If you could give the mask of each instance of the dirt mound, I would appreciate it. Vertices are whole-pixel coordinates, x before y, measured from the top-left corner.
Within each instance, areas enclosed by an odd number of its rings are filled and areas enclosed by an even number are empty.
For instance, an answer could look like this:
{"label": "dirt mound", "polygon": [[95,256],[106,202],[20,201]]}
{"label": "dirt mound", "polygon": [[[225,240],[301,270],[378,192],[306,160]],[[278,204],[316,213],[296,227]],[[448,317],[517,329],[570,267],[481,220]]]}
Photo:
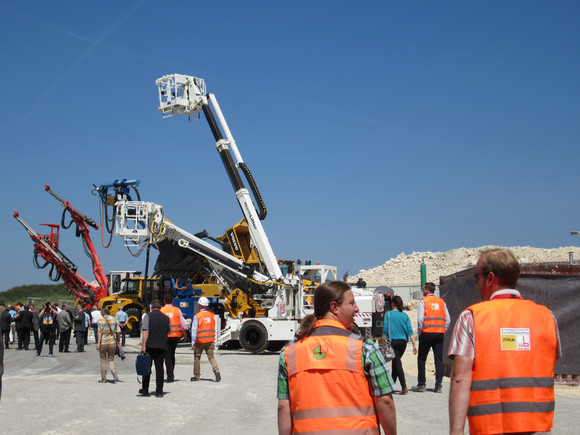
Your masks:
{"label": "dirt mound", "polygon": [[[477,248],[459,248],[444,252],[417,252],[407,255],[403,252],[396,257],[390,259],[385,263],[372,269],[362,270],[348,281],[355,282],[360,277],[369,285],[377,285],[381,284],[394,285],[416,284],[420,283],[420,270],[421,264],[426,264],[427,281],[438,283],[440,276],[445,276],[475,265],[482,251],[494,246],[486,246]],[[572,252],[575,260],[580,260],[580,247],[563,247],[552,249],[525,247],[510,247],[521,263],[569,263],[569,253]]]}

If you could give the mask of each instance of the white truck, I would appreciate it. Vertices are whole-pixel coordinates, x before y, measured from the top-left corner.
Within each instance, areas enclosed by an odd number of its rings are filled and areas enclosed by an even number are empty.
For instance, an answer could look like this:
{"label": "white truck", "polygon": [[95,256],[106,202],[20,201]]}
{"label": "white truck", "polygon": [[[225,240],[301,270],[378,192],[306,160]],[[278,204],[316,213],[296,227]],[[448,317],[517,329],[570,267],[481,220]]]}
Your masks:
{"label": "white truck", "polygon": [[[259,304],[265,314],[258,317],[248,317],[241,314],[237,317],[225,315],[217,343],[223,346],[231,341],[238,341],[245,350],[256,353],[261,352],[267,348],[275,348],[293,339],[301,320],[312,311],[311,300],[314,286],[329,279],[337,280],[337,267],[324,265],[300,264],[281,269],[280,264],[286,264],[276,258],[261,223],[266,214],[265,207],[253,178],[242,158],[214,95],[206,93],[204,80],[190,76],[174,74],[159,78],[156,82],[159,94],[159,111],[166,117],[177,114],[192,115],[203,112],[216,141],[216,146],[234,190],[249,230],[250,247],[257,252],[258,263],[250,264],[239,257],[182,229],[164,217],[162,206],[150,202],[121,200],[116,203],[116,234],[124,239],[126,246],[140,246],[168,240],[193,252],[211,266],[212,271],[227,292],[239,291],[240,286]],[[384,305],[381,294],[363,289],[353,289],[360,312],[355,321],[361,333],[368,337],[380,335]],[[238,171],[243,172],[259,205],[259,215]],[[236,244],[235,238],[229,241]]]}

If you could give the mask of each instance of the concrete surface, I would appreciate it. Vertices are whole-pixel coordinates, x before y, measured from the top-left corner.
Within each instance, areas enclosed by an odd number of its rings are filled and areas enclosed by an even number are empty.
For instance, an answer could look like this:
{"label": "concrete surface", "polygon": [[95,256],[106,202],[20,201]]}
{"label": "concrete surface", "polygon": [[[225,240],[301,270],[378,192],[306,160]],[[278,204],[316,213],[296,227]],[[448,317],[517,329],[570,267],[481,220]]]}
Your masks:
{"label": "concrete surface", "polygon": [[[42,356],[36,358],[34,351],[5,350],[5,369],[0,407],[1,434],[82,434],[125,433],[164,434],[185,432],[200,434],[277,434],[276,414],[277,410],[276,390],[278,353],[251,355],[241,351],[223,350],[217,351],[217,358],[223,381],[215,383],[206,355],[202,356],[202,381],[191,383],[193,353],[188,345],[180,345],[177,352],[176,382],[165,385],[165,396],[161,398],[137,396],[140,386],[135,373],[135,358],[138,353],[140,338],[127,339],[126,361],[115,359],[121,383],[97,384],[100,377],[99,358],[91,335],[85,353],[60,354],[56,345],[54,357],[48,357],[48,347],[44,347]],[[443,394],[427,393],[410,393],[404,396],[396,395],[398,434],[448,434],[448,400],[449,380],[444,378]],[[554,434],[578,434],[580,422],[578,387],[557,387]],[[416,385],[416,374],[407,373],[409,386]],[[433,377],[428,372],[428,388],[432,388]],[[410,353],[404,359],[414,359]]]}

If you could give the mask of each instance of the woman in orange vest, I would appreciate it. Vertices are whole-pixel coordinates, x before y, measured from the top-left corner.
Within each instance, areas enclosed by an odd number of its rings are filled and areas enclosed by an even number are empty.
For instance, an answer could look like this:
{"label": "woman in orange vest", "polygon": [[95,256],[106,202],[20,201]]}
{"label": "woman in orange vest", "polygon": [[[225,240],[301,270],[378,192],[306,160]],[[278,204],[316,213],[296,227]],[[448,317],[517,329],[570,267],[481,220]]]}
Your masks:
{"label": "woman in orange vest", "polygon": [[375,343],[351,332],[355,314],[359,311],[350,287],[342,281],[329,281],[318,286],[314,294],[314,313],[305,317],[296,335],[296,341],[282,349],[280,357],[278,384],[278,424],[279,434],[313,433],[322,430],[329,431],[348,430],[350,434],[380,434],[379,422],[386,434],[396,434],[396,412],[392,394],[394,384],[388,371],[387,364]]}

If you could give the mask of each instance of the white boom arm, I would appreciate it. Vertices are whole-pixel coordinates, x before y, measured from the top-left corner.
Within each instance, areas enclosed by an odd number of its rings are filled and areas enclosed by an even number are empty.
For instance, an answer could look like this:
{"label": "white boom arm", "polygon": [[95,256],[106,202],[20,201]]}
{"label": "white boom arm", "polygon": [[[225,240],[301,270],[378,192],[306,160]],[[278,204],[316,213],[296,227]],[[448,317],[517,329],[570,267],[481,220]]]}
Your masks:
{"label": "white boom arm", "polygon": [[[240,153],[214,95],[206,93],[204,80],[195,77],[177,74],[162,76],[156,82],[159,92],[159,110],[165,118],[177,114],[191,115],[203,111],[216,141],[216,146],[236,194],[236,196],[249,227],[251,239],[259,251],[264,262],[270,278],[278,280],[283,277],[276,258],[266,235],[248,189],[244,186],[237,168],[246,168]],[[211,109],[212,105],[219,121],[218,125]],[[236,160],[232,158],[232,153]]]}
{"label": "white boom arm", "polygon": [[191,250],[208,260],[217,272],[226,269],[243,278],[253,280],[258,283],[268,283],[269,277],[252,270],[241,260],[186,231],[164,218],[162,206],[151,202],[133,201],[118,201],[116,205],[117,209],[115,235],[122,237],[127,246],[139,246],[145,244],[154,244],[166,240],[174,241],[180,246]]}

